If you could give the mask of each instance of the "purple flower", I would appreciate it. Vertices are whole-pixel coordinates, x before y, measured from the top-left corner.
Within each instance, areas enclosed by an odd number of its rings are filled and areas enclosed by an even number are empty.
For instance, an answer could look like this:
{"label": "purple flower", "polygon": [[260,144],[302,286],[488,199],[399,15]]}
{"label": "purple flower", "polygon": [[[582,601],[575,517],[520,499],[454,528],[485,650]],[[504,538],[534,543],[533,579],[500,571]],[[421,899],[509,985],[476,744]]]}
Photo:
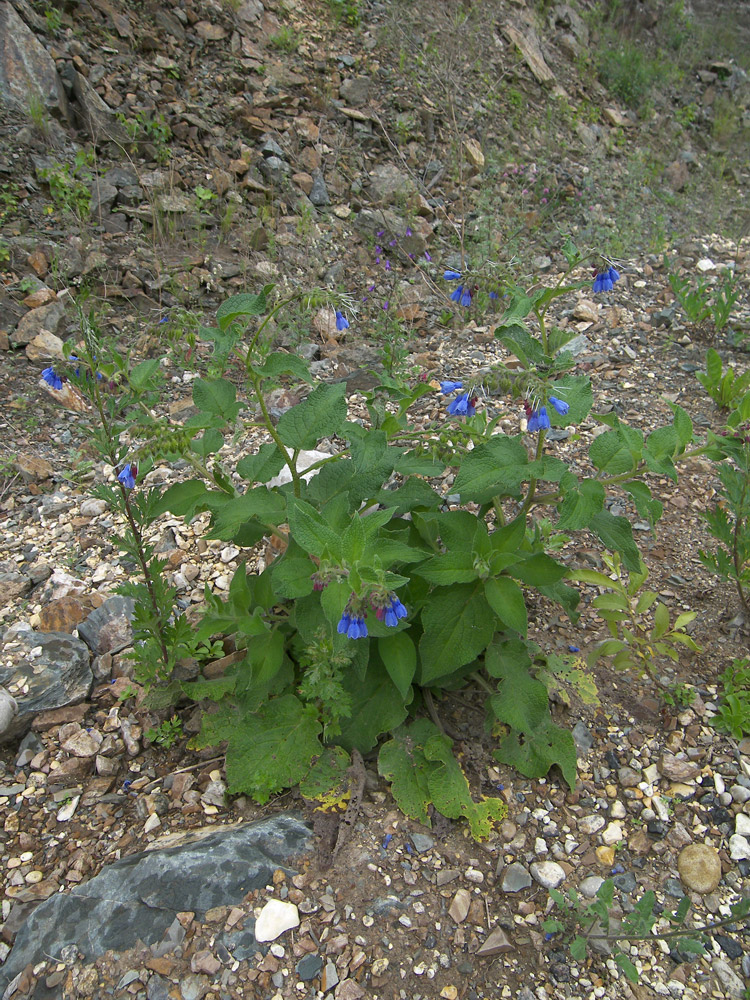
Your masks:
{"label": "purple flower", "polygon": [[443,276],[445,280],[461,280],[461,273],[453,269],[447,269]]}
{"label": "purple flower", "polygon": [[471,304],[471,291],[468,285],[463,286],[462,294],[460,300],[461,305],[468,308]]}
{"label": "purple flower", "polygon": [[489,298],[494,301],[498,299],[499,295],[497,291],[493,290],[489,292]]}
{"label": "purple flower", "polygon": [[338,331],[341,331],[349,328],[349,322],[342,312],[337,309],[335,313],[336,319],[336,327]]}
{"label": "purple flower", "polygon": [[55,372],[54,368],[50,366],[43,370],[41,374],[44,381],[55,390],[59,390],[62,388],[63,378]]}
{"label": "purple flower", "polygon": [[385,265],[385,269],[386,271],[390,271],[391,269],[391,265],[390,260],[387,259]]}
{"label": "purple flower", "polygon": [[460,285],[451,293],[450,297],[451,301],[457,302],[461,299],[463,292],[463,285]]}
{"label": "purple flower", "polygon": [[405,231],[405,236],[408,237],[412,236],[412,231],[410,227],[407,227]]}
{"label": "purple flower", "polygon": [[125,489],[132,489],[136,486],[137,469],[137,465],[134,463],[128,463],[117,476],[118,480]]}
{"label": "purple flower", "polygon": [[533,410],[531,414],[528,418],[527,431],[532,432],[550,428],[550,422],[545,405],[536,410]]}
{"label": "purple flower", "polygon": [[448,414],[471,417],[476,413],[475,405],[476,399],[469,399],[469,393],[467,392],[456,397],[451,403],[448,408]]}
{"label": "purple flower", "polygon": [[425,251],[424,256],[427,261],[430,262],[432,261],[432,258],[429,252]]}
{"label": "purple flower", "polygon": [[389,246],[392,247],[396,246],[398,240],[394,239],[389,242]]}
{"label": "purple flower", "polygon": [[449,394],[455,391],[455,390],[463,388],[463,383],[459,381],[444,381],[440,383],[440,391],[444,394]]}
{"label": "purple flower", "polygon": [[559,415],[563,416],[567,414],[570,408],[568,403],[554,396],[549,396],[549,402]]}

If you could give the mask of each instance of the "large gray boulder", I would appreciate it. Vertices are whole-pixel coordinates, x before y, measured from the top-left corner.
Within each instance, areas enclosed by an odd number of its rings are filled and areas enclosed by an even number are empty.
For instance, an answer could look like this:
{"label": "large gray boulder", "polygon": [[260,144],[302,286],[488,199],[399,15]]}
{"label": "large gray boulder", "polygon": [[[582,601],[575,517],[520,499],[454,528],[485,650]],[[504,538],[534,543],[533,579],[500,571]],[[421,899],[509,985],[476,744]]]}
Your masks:
{"label": "large gray boulder", "polygon": [[44,47],[21,18],[8,0],[0,0],[0,101],[29,113],[35,100],[41,108],[68,122],[72,122],[71,110],[53,60]]}
{"label": "large gray boulder", "polygon": [[[157,946],[165,938],[167,945],[179,930],[174,926],[177,913],[191,910],[200,921],[212,907],[240,904],[247,893],[272,881],[274,871],[281,868],[291,875],[290,861],[308,848],[311,832],[299,817],[291,814],[281,814],[253,823],[243,823],[220,829],[211,828],[188,841],[173,847],[136,854],[104,867],[97,876],[65,893],[58,893],[44,901],[32,912],[21,927],[7,961],[0,970],[0,991],[29,964],[51,958],[60,959],[62,948],[75,944],[83,962],[91,962],[108,950],[123,951],[134,946],[139,939],[149,946]],[[247,954],[250,921],[245,921],[243,949]]]}

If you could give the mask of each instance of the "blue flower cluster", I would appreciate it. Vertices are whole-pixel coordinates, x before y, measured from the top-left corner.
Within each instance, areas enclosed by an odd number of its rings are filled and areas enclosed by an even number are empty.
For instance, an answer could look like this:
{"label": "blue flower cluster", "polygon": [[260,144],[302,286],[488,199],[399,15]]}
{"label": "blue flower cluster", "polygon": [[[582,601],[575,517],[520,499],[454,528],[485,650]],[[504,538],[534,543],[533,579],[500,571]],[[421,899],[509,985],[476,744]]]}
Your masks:
{"label": "blue flower cluster", "polygon": [[[549,429],[551,425],[546,405],[536,408],[532,408],[528,401],[524,401],[524,408],[527,420],[527,430],[531,433],[538,431]],[[564,416],[569,412],[570,407],[568,403],[555,396],[549,396],[549,403],[559,415]]]}
{"label": "blue flower cluster", "polygon": [[363,616],[352,616],[345,610],[337,626],[337,632],[340,634],[345,634],[351,639],[364,638],[368,636],[368,630]]}
{"label": "blue flower cluster", "polygon": [[63,377],[59,375],[55,372],[54,368],[50,366],[43,370],[41,374],[45,382],[54,389],[58,390],[62,389],[63,381]]}
{"label": "blue flower cluster", "polygon": [[596,274],[593,285],[593,292],[596,293],[604,291],[610,291],[616,282],[620,279],[620,275],[614,267],[610,265],[607,270]]}
{"label": "blue flower cluster", "polygon": [[448,408],[449,414],[454,415],[471,417],[475,415],[476,411],[475,403],[477,398],[469,398],[469,393],[467,392],[456,397],[450,404]]}
{"label": "blue flower cluster", "polygon": [[[462,283],[451,293],[450,300],[459,303],[465,307],[471,306],[471,289],[468,284]],[[444,279],[451,281],[457,280],[461,282],[462,278],[461,273],[453,269],[447,269],[444,273]]]}
{"label": "blue flower cluster", "polygon": [[406,608],[399,599],[396,594],[392,594],[390,605],[378,608],[376,612],[376,617],[384,622],[387,627],[396,627],[399,620],[406,617],[408,613]]}
{"label": "blue flower cluster", "polygon": [[336,325],[337,331],[342,331],[349,328],[350,325],[348,320],[343,314],[340,310],[336,310],[335,313],[336,321]]}

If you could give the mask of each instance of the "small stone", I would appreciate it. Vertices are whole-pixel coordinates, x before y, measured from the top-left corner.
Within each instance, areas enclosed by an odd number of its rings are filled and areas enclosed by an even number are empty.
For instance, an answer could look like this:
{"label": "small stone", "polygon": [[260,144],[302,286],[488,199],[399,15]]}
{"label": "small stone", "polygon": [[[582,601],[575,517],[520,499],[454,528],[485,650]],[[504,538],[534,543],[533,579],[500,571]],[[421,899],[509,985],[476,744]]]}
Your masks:
{"label": "small stone", "polygon": [[585,835],[590,835],[595,833],[602,829],[605,825],[606,821],[604,817],[598,814],[583,817],[578,820],[578,831]]}
{"label": "small stone", "polygon": [[576,746],[583,754],[587,752],[594,746],[594,737],[584,722],[579,720],[575,725],[572,731],[573,738]]}
{"label": "small stone", "polygon": [[750,836],[750,816],[743,813],[739,813],[736,815],[735,826],[735,833],[746,837]]}
{"label": "small stone", "polygon": [[744,993],[744,985],[741,979],[727,962],[719,958],[714,958],[712,962],[712,969],[718,980],[725,991],[725,995],[732,1000],[742,1000]]}
{"label": "small stone", "polygon": [[428,835],[419,833],[411,833],[410,839],[415,849],[420,853],[424,853],[432,849],[435,843],[434,838]]}
{"label": "small stone", "polygon": [[450,985],[443,988],[440,993],[440,997],[444,1000],[457,1000],[458,996],[458,991],[457,987],[453,985]]}
{"label": "small stone", "polygon": [[637,883],[634,875],[630,872],[626,872],[614,876],[613,881],[616,888],[627,894],[631,894],[637,887]]}
{"label": "small stone", "polygon": [[298,926],[300,922],[299,913],[296,905],[282,900],[270,899],[263,907],[255,925],[255,937],[258,942],[269,942],[275,940],[286,931]]}
{"label": "small stone", "polygon": [[670,754],[663,754],[659,764],[660,770],[662,775],[673,781],[688,781],[694,779],[700,772],[700,766],[696,763],[687,760],[683,760]]}
{"label": "small stone", "polygon": [[490,956],[513,951],[514,947],[503,929],[499,927],[495,927],[490,933],[485,941],[481,946],[476,953],[479,956]]}
{"label": "small stone", "polygon": [[623,766],[618,769],[618,780],[623,787],[637,787],[639,783],[643,780],[641,773],[627,766]]}
{"label": "small stone", "polygon": [[683,883],[687,888],[702,894],[713,892],[717,888],[722,876],[721,862],[717,851],[713,848],[703,844],[691,844],[681,850],[677,863],[679,875]]}
{"label": "small stone", "polygon": [[462,923],[468,914],[471,901],[471,894],[469,890],[464,888],[460,888],[455,895],[448,910],[449,914],[456,923]]}
{"label": "small stone", "polygon": [[312,980],[319,975],[323,966],[323,959],[318,955],[310,953],[304,956],[300,959],[295,968],[298,975],[301,980],[306,981]]}
{"label": "small stone", "polygon": [[335,964],[329,959],[326,963],[321,976],[321,991],[326,992],[334,988],[339,983],[339,979]]}
{"label": "small stone", "polygon": [[621,823],[618,821],[612,821],[601,834],[601,839],[605,845],[610,846],[615,844],[624,839],[624,834]]}
{"label": "small stone", "polygon": [[83,758],[92,757],[96,755],[103,740],[102,735],[95,730],[88,732],[85,730],[80,730],[74,733],[61,744],[61,748],[74,756]]}
{"label": "small stone", "polygon": [[589,875],[580,884],[579,888],[581,893],[585,898],[592,899],[595,897],[604,880],[601,876],[595,875]]}
{"label": "small stone", "polygon": [[730,856],[731,860],[739,860],[750,859],[750,843],[746,837],[738,834],[734,834],[729,838]]}
{"label": "small stone", "polygon": [[532,880],[524,865],[519,862],[514,862],[503,872],[502,889],[504,892],[513,893],[518,892],[531,886]]}
{"label": "small stone", "polygon": [[610,867],[614,864],[615,854],[614,848],[610,846],[600,846],[596,848],[596,856],[600,863],[606,867]]}
{"label": "small stone", "polygon": [[546,889],[557,888],[564,880],[566,876],[565,870],[556,862],[546,861],[544,862],[533,862],[530,866],[530,873],[535,880]]}

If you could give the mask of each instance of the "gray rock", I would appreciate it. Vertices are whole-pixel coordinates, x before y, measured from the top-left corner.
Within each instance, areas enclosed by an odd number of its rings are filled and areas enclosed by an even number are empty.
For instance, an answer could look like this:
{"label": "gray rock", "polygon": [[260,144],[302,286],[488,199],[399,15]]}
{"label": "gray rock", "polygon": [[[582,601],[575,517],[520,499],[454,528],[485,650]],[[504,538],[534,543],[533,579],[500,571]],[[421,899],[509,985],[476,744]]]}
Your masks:
{"label": "gray rock", "polygon": [[146,992],[147,1000],[169,1000],[169,996],[170,982],[158,974],[153,974],[149,979]]}
{"label": "gray rock", "polygon": [[104,180],[97,180],[92,185],[90,208],[91,214],[94,218],[98,218],[100,214],[104,214],[110,211],[118,194],[118,188]]}
{"label": "gray rock", "polygon": [[595,875],[589,875],[580,884],[579,888],[581,893],[585,898],[592,899],[595,897],[604,880],[601,876]]}
{"label": "gray rock", "polygon": [[65,306],[63,301],[58,299],[52,302],[29,311],[19,321],[10,338],[12,343],[16,346],[26,346],[37,337],[42,329],[57,335],[63,323],[65,315]]}
{"label": "gray rock", "polygon": [[615,887],[626,894],[630,894],[636,889],[637,885],[636,879],[632,872],[626,872],[614,876],[613,880]]}
{"label": "gray rock", "polygon": [[182,977],[180,984],[180,988],[182,1000],[199,1000],[204,994],[206,985],[204,979],[197,975],[191,973]]}
{"label": "gray rock", "polygon": [[370,193],[372,200],[381,204],[390,204],[397,198],[415,193],[414,183],[407,173],[392,164],[385,163],[375,166],[370,175]]}
{"label": "gray rock", "polygon": [[342,82],[340,89],[340,96],[350,107],[360,107],[367,104],[369,97],[370,79],[367,77],[349,77]]}
{"label": "gray rock", "polygon": [[414,833],[409,836],[415,849],[420,853],[424,853],[432,849],[434,846],[435,841],[431,836],[424,834]]}
{"label": "gray rock", "polygon": [[260,172],[269,183],[276,185],[281,185],[291,169],[288,163],[276,156],[271,156],[259,162],[258,167]]}
{"label": "gray rock", "polygon": [[724,960],[716,957],[712,962],[712,969],[716,977],[725,991],[725,995],[732,1000],[741,1000],[745,995],[743,982],[728,963]]}
{"label": "gray rock", "polygon": [[522,863],[518,862],[514,862],[503,872],[502,888],[503,892],[512,893],[518,892],[531,886],[532,882],[531,876]]}
{"label": "gray rock", "polygon": [[180,911],[194,911],[200,920],[211,907],[239,904],[250,890],[269,884],[277,867],[293,875],[288,862],[308,848],[311,832],[299,817],[289,814],[280,814],[259,822],[207,830],[177,846],[132,855],[103,868],[99,875],[65,893],[55,894],[33,910],[19,931],[9,957],[0,971],[1,990],[30,962],[41,961],[44,957],[58,959],[64,948],[74,941],[85,962],[90,962],[109,949],[120,952],[134,946],[139,938],[147,945],[158,944]]}
{"label": "gray rock", "polygon": [[27,112],[34,101],[39,102],[42,108],[71,123],[73,118],[62,84],[52,59],[44,47],[24,22],[10,3],[3,3],[0,7],[0,101],[16,106]]}
{"label": "gray rock", "polygon": [[89,663],[89,652],[84,643],[65,633],[38,633],[29,631],[18,634],[3,644],[3,658],[11,664],[0,669],[0,685],[8,689],[18,704],[18,713],[12,725],[0,738],[5,741],[19,737],[29,729],[33,717],[41,711],[58,708],[84,700],[88,695],[93,682],[93,675]]}
{"label": "gray rock", "polygon": [[583,721],[578,721],[574,727],[572,733],[574,741],[578,750],[584,753],[588,752],[594,745],[594,738],[589,729]]}
{"label": "gray rock", "polygon": [[100,607],[95,609],[78,627],[78,635],[97,656],[124,648],[132,643],[132,621],[134,610],[134,599],[116,594],[105,601]]}
{"label": "gray rock", "polygon": [[78,122],[83,129],[97,143],[107,140],[112,140],[120,144],[127,142],[129,138],[127,131],[121,122],[117,120],[115,113],[102,99],[88,80],[80,73],[74,70],[70,74],[73,91],[75,97],[74,110]]}
{"label": "gray rock", "polygon": [[316,170],[313,174],[313,184],[309,196],[311,203],[318,207],[330,204],[330,200],[322,171]]}
{"label": "gray rock", "polygon": [[310,953],[302,957],[295,968],[299,978],[303,981],[308,981],[313,979],[319,975],[323,966],[323,959],[318,955]]}
{"label": "gray rock", "polygon": [[623,766],[618,769],[618,780],[623,787],[637,787],[639,783],[643,780],[642,774],[632,768],[627,766]]}

